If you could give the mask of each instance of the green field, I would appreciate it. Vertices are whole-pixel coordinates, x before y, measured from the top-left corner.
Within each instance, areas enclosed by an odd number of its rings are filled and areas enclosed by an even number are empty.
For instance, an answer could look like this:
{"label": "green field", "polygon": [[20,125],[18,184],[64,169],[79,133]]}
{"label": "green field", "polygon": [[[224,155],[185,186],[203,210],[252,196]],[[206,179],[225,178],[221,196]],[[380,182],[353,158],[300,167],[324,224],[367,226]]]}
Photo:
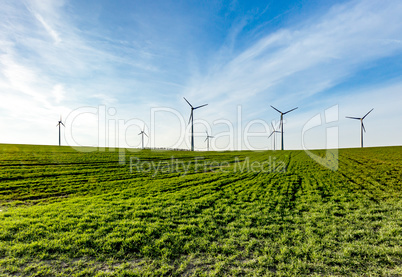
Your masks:
{"label": "green field", "polygon": [[[158,276],[162,275],[207,276],[301,276],[305,275],[336,276],[402,276],[402,147],[391,147],[339,150],[339,157],[332,156],[332,162],[338,161],[339,170],[333,171],[315,162],[304,151],[225,152],[143,151],[125,152],[125,157],[119,156],[119,151],[82,152],[68,147],[44,146],[0,145],[0,276]],[[314,151],[318,155],[324,156],[326,151]]]}

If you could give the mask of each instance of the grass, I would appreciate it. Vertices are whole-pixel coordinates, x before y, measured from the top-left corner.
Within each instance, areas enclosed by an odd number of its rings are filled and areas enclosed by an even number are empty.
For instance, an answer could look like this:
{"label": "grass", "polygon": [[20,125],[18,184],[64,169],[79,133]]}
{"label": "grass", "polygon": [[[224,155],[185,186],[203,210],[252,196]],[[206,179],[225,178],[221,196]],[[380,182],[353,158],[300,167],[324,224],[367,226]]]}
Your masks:
{"label": "grass", "polygon": [[[141,151],[125,152],[124,162],[118,151],[78,151],[68,147],[13,145],[0,145],[0,276],[197,276],[293,276],[314,275],[337,276],[402,276],[402,147],[391,147],[339,150],[338,165],[338,170],[333,171],[315,162],[304,151],[222,152]],[[325,151],[313,151],[316,155],[325,156]]]}

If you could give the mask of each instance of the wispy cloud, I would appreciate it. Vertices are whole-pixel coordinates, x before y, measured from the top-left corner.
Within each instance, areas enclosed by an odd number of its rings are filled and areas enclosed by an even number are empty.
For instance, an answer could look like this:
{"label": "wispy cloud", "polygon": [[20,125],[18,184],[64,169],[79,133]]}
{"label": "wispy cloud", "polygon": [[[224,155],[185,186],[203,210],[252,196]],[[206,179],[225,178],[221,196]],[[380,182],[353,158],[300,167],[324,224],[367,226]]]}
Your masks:
{"label": "wispy cloud", "polygon": [[43,26],[49,34],[53,39],[56,45],[57,44],[61,42],[61,40],[59,34],[53,29],[49,26],[49,25],[43,18],[40,14],[36,13],[34,13],[34,15],[37,19]]}
{"label": "wispy cloud", "polygon": [[188,86],[190,95],[202,95],[204,99],[215,99],[222,96],[230,99],[234,103],[243,103],[255,95],[264,93],[267,100],[273,100],[278,92],[285,99],[297,96],[298,101],[324,91],[343,81],[371,61],[402,52],[402,48],[399,42],[402,38],[402,28],[400,16],[402,12],[402,3],[398,1],[354,1],[341,5],[337,5],[325,14],[292,27],[269,34],[251,44],[246,50],[235,56],[228,63],[212,66],[210,71],[200,78],[194,78]]}

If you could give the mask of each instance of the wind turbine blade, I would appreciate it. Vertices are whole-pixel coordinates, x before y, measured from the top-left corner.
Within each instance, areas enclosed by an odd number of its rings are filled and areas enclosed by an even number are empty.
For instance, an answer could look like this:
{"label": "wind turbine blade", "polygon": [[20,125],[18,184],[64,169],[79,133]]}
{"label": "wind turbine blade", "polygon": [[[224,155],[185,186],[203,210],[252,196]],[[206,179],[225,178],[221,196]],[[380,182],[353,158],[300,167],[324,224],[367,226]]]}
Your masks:
{"label": "wind turbine blade", "polygon": [[207,137],[204,141],[204,142],[208,140],[209,137]]}
{"label": "wind turbine blade", "polygon": [[183,97],[185,101],[189,104],[192,109],[193,107],[185,97]]}
{"label": "wind turbine blade", "polygon": [[284,114],[284,115],[288,113],[297,109],[298,107],[295,108],[290,110],[282,114]]}
{"label": "wind turbine blade", "polygon": [[350,117],[346,116],[346,118],[353,119],[355,119],[360,120],[361,118],[354,117]]}
{"label": "wind turbine blade", "polygon": [[363,119],[374,109],[372,109],[361,119]]}
{"label": "wind turbine blade", "polygon": [[363,121],[362,123],[362,127],[364,131],[365,132],[366,132]]}
{"label": "wind turbine blade", "polygon": [[191,113],[188,124],[190,124],[191,120],[193,116],[193,111],[192,109]]}
{"label": "wind turbine blade", "polygon": [[57,127],[61,124],[59,123],[55,126]]}
{"label": "wind turbine blade", "polygon": [[144,131],[144,135],[148,137],[148,136]]}
{"label": "wind turbine blade", "polygon": [[282,114],[283,113],[271,105],[271,107],[277,111]]}
{"label": "wind turbine blade", "polygon": [[141,132],[137,135],[141,135],[143,133]]}
{"label": "wind turbine blade", "polygon": [[209,104],[205,104],[194,108],[195,109],[197,109],[208,105]]}
{"label": "wind turbine blade", "polygon": [[268,138],[269,138],[273,135],[271,134],[274,134],[274,130],[269,136]]}
{"label": "wind turbine blade", "polygon": [[209,138],[214,138],[214,136],[209,136]]}
{"label": "wind turbine blade", "polygon": [[64,123],[60,122],[64,127],[65,127]]}
{"label": "wind turbine blade", "polygon": [[272,122],[271,121],[272,130],[273,134],[274,132],[278,132],[277,131],[274,126]]}

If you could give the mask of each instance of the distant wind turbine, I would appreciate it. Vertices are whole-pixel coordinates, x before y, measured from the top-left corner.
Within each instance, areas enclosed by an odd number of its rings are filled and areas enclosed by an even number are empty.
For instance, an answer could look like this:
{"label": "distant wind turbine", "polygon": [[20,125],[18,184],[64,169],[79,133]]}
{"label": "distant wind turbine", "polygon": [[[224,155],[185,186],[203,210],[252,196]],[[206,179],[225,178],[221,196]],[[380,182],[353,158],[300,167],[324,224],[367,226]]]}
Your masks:
{"label": "distant wind turbine", "polygon": [[271,107],[281,114],[280,120],[281,132],[281,150],[284,150],[284,146],[283,129],[283,115],[284,115],[292,111],[297,109],[298,107],[292,109],[288,111],[283,113],[283,112],[280,111],[271,105]]}
{"label": "distant wind turbine", "polygon": [[209,139],[214,138],[214,136],[209,136],[208,132],[206,130],[206,138],[204,142],[207,141],[207,151],[209,151]]}
{"label": "distant wind turbine", "polygon": [[185,97],[183,97],[186,102],[190,105],[191,109],[191,114],[189,120],[189,124],[191,121],[191,151],[194,151],[194,144],[193,127],[193,112],[194,110],[208,105],[209,104],[200,105],[202,106],[193,107]]}
{"label": "distant wind turbine", "polygon": [[276,133],[281,133],[275,129],[271,121],[271,125],[273,130],[271,133],[268,138],[269,138],[273,135],[274,135],[273,138],[274,146],[274,150],[276,150],[275,147],[276,143],[275,141]]}
{"label": "distant wind turbine", "polygon": [[144,129],[145,131],[145,125],[143,129],[138,135],[141,135],[142,137],[142,149],[144,149],[144,135],[148,137],[149,136],[145,133]]}
{"label": "distant wind turbine", "polygon": [[361,124],[361,148],[363,148],[363,129],[365,133],[366,132],[363,122],[363,121],[365,118],[373,109],[371,109],[366,115],[361,118],[354,117],[350,117],[346,116],[346,118],[353,119],[355,119],[360,120]]}
{"label": "distant wind turbine", "polygon": [[55,126],[58,127],[59,127],[59,146],[61,146],[61,125],[63,125],[65,127],[64,123],[62,122],[62,118],[60,115],[60,120],[59,120],[57,125]]}

